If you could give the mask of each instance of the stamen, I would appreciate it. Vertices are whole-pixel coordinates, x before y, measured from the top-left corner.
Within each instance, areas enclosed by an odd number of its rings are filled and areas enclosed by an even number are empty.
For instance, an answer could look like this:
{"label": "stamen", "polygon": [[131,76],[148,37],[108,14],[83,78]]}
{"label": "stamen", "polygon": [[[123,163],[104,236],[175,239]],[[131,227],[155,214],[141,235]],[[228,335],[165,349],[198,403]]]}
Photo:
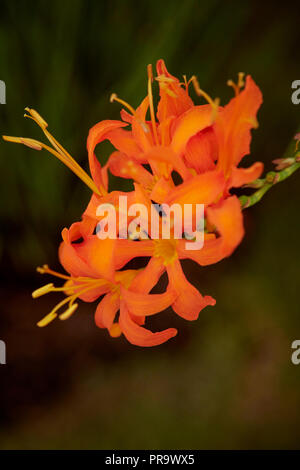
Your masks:
{"label": "stamen", "polygon": [[41,274],[50,274],[57,277],[68,280],[70,279],[70,276],[65,275],[57,272],[49,268],[48,265],[45,264],[41,267],[37,267],[36,270]]}
{"label": "stamen", "polygon": [[36,150],[42,150],[43,147],[42,146],[39,142],[33,139],[27,138],[21,138],[9,136],[2,135],[3,140],[14,143],[20,143],[24,144],[24,145]]}
{"label": "stamen", "polygon": [[40,150],[44,149],[46,150],[57,158],[76,174],[93,192],[101,196],[101,194],[96,186],[94,182],[82,168],[78,164],[74,165],[73,162],[64,155],[53,149],[47,145],[35,140],[21,137],[2,136],[4,140],[9,142],[18,143],[25,145],[36,150]]}
{"label": "stamen", "polygon": [[184,85],[186,89],[187,92],[190,81],[187,81],[187,79],[186,75],[183,75]]}
{"label": "stamen", "polygon": [[38,112],[28,107],[24,109],[30,114],[24,114],[24,116],[34,120],[42,130],[54,148],[54,149],[38,141],[31,139],[19,137],[3,136],[3,139],[10,142],[20,143],[36,150],[40,150],[45,149],[56,157],[70,169],[95,193],[101,196],[106,192],[104,188],[101,188],[101,193],[92,179],[90,177],[76,161],[50,133],[47,129],[48,124],[39,114]]}
{"label": "stamen", "polygon": [[111,103],[115,101],[118,102],[124,106],[134,115],[135,113],[135,111],[133,107],[125,101],[124,100],[119,98],[116,93],[112,93],[110,97],[110,101]]}
{"label": "stamen", "polygon": [[64,321],[65,320],[69,319],[71,317],[78,307],[78,304],[73,304],[72,306],[68,308],[65,312],[59,315],[59,319]]}
{"label": "stamen", "polygon": [[216,105],[215,100],[212,99],[205,91],[201,89],[198,81],[196,77],[197,76],[193,76],[190,80],[193,84],[195,91],[198,96],[203,96],[209,104],[213,107],[217,106]]}
{"label": "stamen", "polygon": [[53,290],[54,286],[53,282],[43,286],[37,289],[33,292],[32,291],[32,296],[33,298],[37,298]]}
{"label": "stamen", "polygon": [[37,323],[37,326],[40,327],[44,327],[46,326],[54,320],[57,316],[57,314],[52,312],[47,315],[41,320]]}
{"label": "stamen", "polygon": [[147,68],[148,78],[148,91],[149,103],[151,120],[154,137],[156,144],[159,145],[159,143],[156,125],[155,118],[154,106],[153,102],[152,85],[153,77],[152,68],[152,64],[148,64]]}
{"label": "stamen", "polygon": [[29,113],[31,116],[24,114],[24,117],[31,117],[34,121],[38,123],[38,124],[42,129],[46,129],[48,126],[48,124],[41,116],[37,111],[28,107],[27,108],[26,106],[25,111],[29,112]]}
{"label": "stamen", "polygon": [[219,98],[215,98],[215,100],[214,100],[204,91],[200,88],[199,83],[196,77],[197,76],[192,76],[189,82],[192,82],[193,85],[196,93],[199,96],[203,96],[206,100],[211,106],[213,110],[212,119],[212,121],[214,121],[217,113],[220,102]]}
{"label": "stamen", "polygon": [[244,75],[246,75],[242,72],[239,72],[238,75],[238,80],[237,84],[232,80],[231,79],[227,81],[227,85],[232,87],[234,89],[235,95],[236,97],[240,92],[241,88],[245,85],[244,79]]}
{"label": "stamen", "polygon": [[239,72],[238,75],[238,87],[241,88],[245,86],[245,82],[244,79],[245,73],[243,72]]}

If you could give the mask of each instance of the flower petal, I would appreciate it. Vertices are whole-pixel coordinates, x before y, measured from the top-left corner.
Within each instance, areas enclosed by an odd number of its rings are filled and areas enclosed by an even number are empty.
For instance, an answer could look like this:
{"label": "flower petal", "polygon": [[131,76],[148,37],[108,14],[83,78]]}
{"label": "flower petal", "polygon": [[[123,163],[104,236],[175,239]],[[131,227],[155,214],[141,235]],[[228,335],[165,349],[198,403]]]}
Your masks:
{"label": "flower petal", "polygon": [[203,266],[214,264],[229,256],[239,244],[244,236],[243,217],[241,207],[237,196],[232,196],[215,205],[207,208],[207,217],[208,221],[211,225],[215,226],[220,236],[217,238],[212,234],[205,234],[204,245],[201,250],[187,250],[185,247],[185,240],[178,240],[177,247],[177,251],[180,259],[191,259]]}
{"label": "flower petal", "polygon": [[130,286],[133,291],[137,292],[141,292],[148,293],[158,282],[161,276],[165,270],[165,266],[164,266],[162,261],[158,258],[152,257],[147,265],[144,269],[139,272],[132,282]]}
{"label": "flower petal", "polygon": [[97,277],[104,278],[110,280],[113,278],[114,272],[114,253],[116,244],[116,240],[108,238],[102,240],[97,237],[97,234],[89,237],[82,243],[77,244],[75,249],[77,253],[96,273]]}
{"label": "flower petal", "polygon": [[198,174],[203,173],[207,171],[213,170],[215,167],[214,161],[217,159],[217,142],[212,125],[194,135],[187,143],[185,150],[184,158],[188,167],[195,169]]}
{"label": "flower petal", "polygon": [[178,295],[172,305],[173,310],[180,316],[191,321],[197,319],[200,312],[203,308],[209,305],[215,305],[215,300],[210,296],[202,296],[198,290],[187,280],[181,266],[180,261],[176,260],[175,261],[167,265],[167,272],[168,274],[170,287],[176,291]]}
{"label": "flower petal", "polygon": [[[153,146],[145,155],[145,159],[146,157],[149,162],[154,161],[160,163],[159,171],[158,176],[164,175],[168,178],[172,170],[172,167],[181,175],[184,180],[189,179],[191,175],[183,160],[177,155],[174,152],[170,147],[158,146]],[[165,164],[168,164],[169,168],[166,168]]]}
{"label": "flower petal", "polygon": [[244,235],[243,218],[242,211],[239,200],[236,196],[232,196],[224,200],[214,207],[209,207],[207,210],[207,216],[210,223],[216,226],[217,229],[221,236],[221,251],[222,257],[229,256],[241,241]]}
{"label": "flower petal", "polygon": [[214,170],[196,176],[174,188],[165,202],[169,204],[175,203],[184,204],[211,204],[221,193],[225,185],[225,179],[221,172]]}
{"label": "flower petal", "polygon": [[239,187],[246,184],[250,183],[261,176],[264,166],[262,162],[257,162],[247,168],[239,168],[233,167],[229,183],[230,187]]}
{"label": "flower petal", "polygon": [[100,190],[104,185],[101,168],[101,165],[96,156],[94,152],[96,145],[105,139],[107,133],[115,129],[129,125],[121,121],[105,120],[99,122],[90,129],[87,141],[87,146],[89,162],[90,170],[92,177],[96,184]]}
{"label": "flower petal", "polygon": [[146,170],[143,166],[132,159],[128,158],[124,153],[118,152],[113,152],[109,158],[108,163],[109,169],[112,174],[119,177],[126,178],[130,178],[142,184],[146,187],[151,187],[153,180],[153,175]]}
{"label": "flower petal", "polygon": [[131,313],[137,316],[147,316],[155,314],[160,312],[168,308],[177,297],[177,293],[171,289],[167,289],[167,291],[161,294],[145,294],[140,292],[136,292],[122,288],[121,291],[121,295],[130,313]]}
{"label": "flower petal", "polygon": [[219,145],[219,153],[218,166],[224,173],[227,176],[233,166],[237,166],[244,155],[249,154],[250,150],[251,134],[251,129],[257,127],[256,114],[262,102],[262,95],[260,90],[250,76],[247,76],[245,88],[224,107],[222,112],[217,114],[215,125],[215,130]]}
{"label": "flower petal", "polygon": [[97,273],[95,271],[92,267],[88,265],[86,261],[80,257],[75,249],[76,245],[72,244],[73,239],[70,238],[70,232],[66,227],[62,232],[63,241],[60,245],[59,250],[59,258],[62,265],[66,271],[75,277],[81,276],[88,277],[97,277]]}
{"label": "flower petal", "polygon": [[143,257],[152,256],[154,248],[152,240],[146,240],[134,241],[126,239],[116,239],[116,244],[115,259],[116,269],[120,269],[122,267],[132,259],[136,257]]}
{"label": "flower petal", "polygon": [[106,295],[99,303],[96,310],[95,315],[95,321],[96,325],[100,328],[105,328],[110,329],[114,321],[116,315],[120,307],[120,300],[119,296],[114,293],[110,293]]}
{"label": "flower petal", "polygon": [[119,323],[122,331],[125,336],[129,342],[135,345],[140,346],[149,347],[159,345],[167,341],[173,337],[177,334],[177,330],[173,328],[169,328],[165,330],[158,332],[154,333],[138,325],[133,321],[127,308],[124,302],[121,302],[120,316]]}
{"label": "flower petal", "polygon": [[160,91],[160,99],[157,110],[157,115],[159,122],[163,122],[167,117],[180,115],[193,106],[193,102],[189,96],[187,90],[181,86],[179,80],[168,72],[164,60],[158,60],[156,65]]}
{"label": "flower petal", "polygon": [[148,151],[153,143],[152,134],[150,128],[145,120],[147,111],[149,106],[149,100],[148,95],[142,102],[140,106],[137,108],[132,120],[132,134],[139,147],[145,152]]}
{"label": "flower petal", "polygon": [[112,144],[115,148],[124,154],[130,157],[138,159],[140,158],[141,150],[139,146],[133,136],[132,132],[121,128],[117,128],[112,131],[107,133],[106,137]]}
{"label": "flower petal", "polygon": [[211,126],[212,122],[213,113],[211,105],[202,105],[200,106],[194,106],[190,109],[184,113],[175,121],[173,135],[171,144],[172,148],[176,154],[181,155],[183,154],[187,143],[191,138],[193,136],[209,126]]}

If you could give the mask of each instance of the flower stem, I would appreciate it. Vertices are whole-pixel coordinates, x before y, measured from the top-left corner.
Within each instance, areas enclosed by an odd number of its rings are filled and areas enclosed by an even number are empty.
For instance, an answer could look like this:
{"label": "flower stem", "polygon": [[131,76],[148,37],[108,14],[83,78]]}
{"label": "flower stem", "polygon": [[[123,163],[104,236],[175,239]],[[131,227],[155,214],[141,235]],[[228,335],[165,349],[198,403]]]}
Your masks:
{"label": "flower stem", "polygon": [[250,186],[254,188],[259,188],[253,194],[249,196],[243,195],[239,197],[240,202],[243,209],[250,207],[259,202],[268,190],[274,185],[278,183],[283,181],[289,177],[297,170],[300,168],[300,151],[296,151],[293,157],[289,159],[292,163],[288,166],[280,171],[271,171],[266,174],[265,178],[253,181]]}

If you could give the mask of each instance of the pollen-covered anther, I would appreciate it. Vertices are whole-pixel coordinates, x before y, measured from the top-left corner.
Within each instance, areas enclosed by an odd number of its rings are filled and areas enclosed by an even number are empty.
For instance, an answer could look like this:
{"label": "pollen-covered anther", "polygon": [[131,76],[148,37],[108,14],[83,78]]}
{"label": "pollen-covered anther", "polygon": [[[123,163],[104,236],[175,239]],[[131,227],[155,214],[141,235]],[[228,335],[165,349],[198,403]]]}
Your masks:
{"label": "pollen-covered anther", "polygon": [[48,126],[48,124],[41,116],[37,111],[26,106],[25,111],[27,111],[29,114],[30,115],[24,114],[24,117],[30,117],[34,119],[38,124],[41,128],[46,129]]}
{"label": "pollen-covered anther", "polygon": [[240,92],[241,88],[243,88],[245,84],[244,78],[245,74],[244,72],[239,72],[238,75],[238,81],[236,84],[233,80],[229,79],[227,82],[227,85],[232,87],[234,90],[236,97]]}
{"label": "pollen-covered anther", "polygon": [[49,314],[45,316],[42,320],[40,320],[37,324],[38,327],[44,327],[48,325],[50,323],[55,319],[57,318],[57,314],[53,312],[50,312]]}
{"label": "pollen-covered anther", "polygon": [[54,285],[53,283],[49,283],[39,288],[32,292],[32,296],[33,298],[37,298],[48,293],[54,289]]}
{"label": "pollen-covered anther", "polygon": [[42,147],[41,143],[33,139],[29,138],[18,137],[10,136],[3,135],[2,137],[4,141],[15,143],[19,143],[29,147],[36,150],[42,150],[43,147]]}
{"label": "pollen-covered anther", "polygon": [[59,315],[59,319],[63,321],[69,319],[71,317],[78,307],[78,304],[74,304],[70,306],[66,311]]}

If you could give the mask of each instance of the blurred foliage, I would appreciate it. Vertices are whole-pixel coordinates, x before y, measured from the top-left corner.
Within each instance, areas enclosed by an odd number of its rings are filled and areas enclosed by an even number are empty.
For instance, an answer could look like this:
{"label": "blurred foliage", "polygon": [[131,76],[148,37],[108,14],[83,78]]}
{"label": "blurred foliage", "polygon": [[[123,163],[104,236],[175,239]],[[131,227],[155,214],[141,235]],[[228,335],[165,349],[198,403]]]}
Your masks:
{"label": "blurred foliage", "polygon": [[[44,153],[2,142],[0,146],[0,171],[3,179],[0,189],[2,308],[0,337],[6,340],[8,347],[8,365],[1,368],[0,415],[3,419],[0,446],[4,448],[200,448],[299,447],[300,371],[290,363],[290,343],[300,335],[298,290],[299,268],[299,174],[274,188],[259,205],[246,213],[247,236],[233,257],[219,265],[200,270],[188,263],[189,278],[204,292],[217,298],[217,307],[205,309],[198,323],[189,324],[169,314],[165,321],[180,328],[179,336],[170,343],[155,350],[144,350],[132,347],[123,340],[112,340],[93,325],[92,314],[94,306],[82,306],[83,313],[65,324],[55,324],[40,332],[33,324],[49,306],[46,300],[33,305],[26,289],[40,281],[33,274],[35,266],[47,262],[55,266],[61,229],[79,218],[89,199],[89,190],[57,161]],[[0,79],[6,82],[8,104],[0,106],[1,134],[41,138],[41,133],[31,121],[22,118],[24,106],[36,108],[46,120],[55,137],[87,168],[86,139],[90,127],[102,119],[118,119],[120,106],[108,102],[113,91],[136,107],[146,93],[146,65],[163,57],[173,75],[197,75],[202,87],[225,103],[233,92],[225,84],[240,71],[250,73],[263,91],[264,104],[259,114],[260,128],[253,133],[252,156],[244,161],[262,160],[270,170],[272,159],[281,157],[300,123],[300,108],[291,103],[291,82],[299,77],[299,18],[293,4],[255,1],[157,1],[145,2],[114,0],[107,2],[87,0],[58,1],[2,0],[0,4]],[[97,150],[101,162],[108,157],[109,148],[104,145]]]}

